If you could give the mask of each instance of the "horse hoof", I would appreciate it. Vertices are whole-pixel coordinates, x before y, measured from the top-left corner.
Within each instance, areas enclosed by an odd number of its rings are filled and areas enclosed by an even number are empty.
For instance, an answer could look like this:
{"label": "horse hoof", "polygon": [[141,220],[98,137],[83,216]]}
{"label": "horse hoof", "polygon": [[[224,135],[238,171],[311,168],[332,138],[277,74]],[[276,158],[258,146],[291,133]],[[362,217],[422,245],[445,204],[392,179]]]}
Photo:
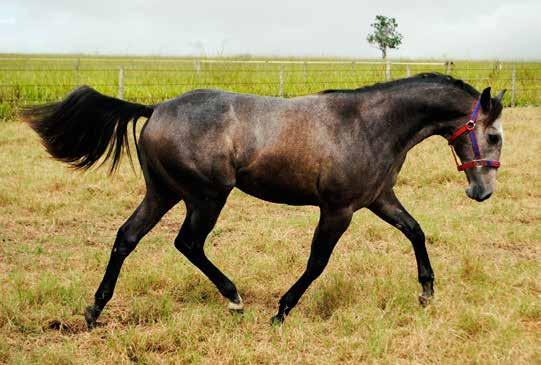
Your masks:
{"label": "horse hoof", "polygon": [[95,326],[96,325],[96,321],[101,311],[100,311],[96,308],[93,306],[88,306],[85,310],[84,316],[86,321],[88,330],[92,330]]}
{"label": "horse hoof", "polygon": [[420,305],[424,308],[425,307],[429,304],[432,297],[427,295],[423,293],[424,294],[420,294],[418,298],[419,300]]}
{"label": "horse hoof", "polygon": [[230,301],[228,305],[228,308],[231,313],[238,314],[243,314],[244,312],[244,305],[242,299],[239,294],[237,301],[239,302],[237,303]]}
{"label": "horse hoof", "polygon": [[274,316],[271,319],[271,325],[274,326],[280,326],[284,323],[285,317],[282,315],[279,314]]}

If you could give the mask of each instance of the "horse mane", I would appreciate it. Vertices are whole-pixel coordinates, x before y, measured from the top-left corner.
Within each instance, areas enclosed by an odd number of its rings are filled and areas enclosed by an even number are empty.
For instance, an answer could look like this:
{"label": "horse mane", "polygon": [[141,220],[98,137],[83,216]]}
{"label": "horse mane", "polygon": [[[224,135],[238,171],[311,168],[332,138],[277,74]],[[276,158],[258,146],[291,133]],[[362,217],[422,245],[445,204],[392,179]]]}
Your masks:
{"label": "horse mane", "polygon": [[365,86],[354,89],[330,89],[321,91],[317,94],[351,93],[362,93],[371,91],[384,90],[397,86],[418,83],[435,83],[453,86],[459,88],[474,97],[478,97],[480,94],[477,90],[470,85],[459,79],[456,79],[448,75],[434,72],[430,73],[421,73],[411,77],[385,82],[376,83],[372,85]]}

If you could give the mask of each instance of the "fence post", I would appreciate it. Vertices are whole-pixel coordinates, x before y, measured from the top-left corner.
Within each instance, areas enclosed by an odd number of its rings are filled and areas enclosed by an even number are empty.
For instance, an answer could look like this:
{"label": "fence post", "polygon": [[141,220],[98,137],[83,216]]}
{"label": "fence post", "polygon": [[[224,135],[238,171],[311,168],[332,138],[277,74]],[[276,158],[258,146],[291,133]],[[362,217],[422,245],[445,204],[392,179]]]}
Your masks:
{"label": "fence post", "polygon": [[118,84],[118,98],[122,100],[124,99],[124,66],[121,65],[119,69]]}
{"label": "fence post", "polygon": [[307,78],[307,63],[305,60],[303,63],[303,70],[304,80],[306,84]]}
{"label": "fence post", "polygon": [[198,59],[194,59],[194,66],[196,74],[198,77],[200,74],[200,70],[201,66],[200,65],[200,61]]}
{"label": "fence post", "polygon": [[386,66],[386,71],[385,73],[386,81],[390,81],[391,79],[391,62],[388,60],[387,59]]}
{"label": "fence post", "polygon": [[79,74],[80,66],[80,58],[77,58],[77,59],[74,66],[75,76],[75,84],[77,84],[77,87],[80,83],[80,72]]}
{"label": "fence post", "polygon": [[411,75],[410,67],[408,63],[406,66],[406,77],[410,77]]}
{"label": "fence post", "polygon": [[282,97],[284,96],[284,64],[282,64],[280,65],[279,84],[279,96]]}
{"label": "fence post", "polygon": [[513,64],[512,69],[511,89],[511,106],[514,107],[515,107],[516,89],[516,66],[517,65]]}
{"label": "fence post", "polygon": [[453,64],[451,61],[445,61],[445,74],[448,75],[450,74],[452,70]]}

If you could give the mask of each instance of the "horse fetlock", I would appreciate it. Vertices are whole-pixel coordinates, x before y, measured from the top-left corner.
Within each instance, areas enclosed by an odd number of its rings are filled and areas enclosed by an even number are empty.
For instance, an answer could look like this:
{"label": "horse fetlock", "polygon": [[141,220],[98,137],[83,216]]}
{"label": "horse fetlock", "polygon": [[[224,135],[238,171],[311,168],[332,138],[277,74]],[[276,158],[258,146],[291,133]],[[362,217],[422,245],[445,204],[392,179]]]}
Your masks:
{"label": "horse fetlock", "polygon": [[433,274],[432,277],[430,279],[421,282],[423,293],[424,294],[427,296],[433,296],[434,292],[433,283],[434,283]]}

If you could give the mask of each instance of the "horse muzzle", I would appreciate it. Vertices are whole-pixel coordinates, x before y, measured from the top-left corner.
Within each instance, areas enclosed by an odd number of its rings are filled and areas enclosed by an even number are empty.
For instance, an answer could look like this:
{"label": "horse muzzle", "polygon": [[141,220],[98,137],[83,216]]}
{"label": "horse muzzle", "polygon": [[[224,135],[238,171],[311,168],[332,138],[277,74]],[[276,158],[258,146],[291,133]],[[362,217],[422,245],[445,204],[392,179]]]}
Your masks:
{"label": "horse muzzle", "polygon": [[465,191],[468,197],[475,200],[479,202],[481,202],[488,199],[493,194],[493,190],[491,189],[485,189],[484,187],[477,185],[470,185]]}

